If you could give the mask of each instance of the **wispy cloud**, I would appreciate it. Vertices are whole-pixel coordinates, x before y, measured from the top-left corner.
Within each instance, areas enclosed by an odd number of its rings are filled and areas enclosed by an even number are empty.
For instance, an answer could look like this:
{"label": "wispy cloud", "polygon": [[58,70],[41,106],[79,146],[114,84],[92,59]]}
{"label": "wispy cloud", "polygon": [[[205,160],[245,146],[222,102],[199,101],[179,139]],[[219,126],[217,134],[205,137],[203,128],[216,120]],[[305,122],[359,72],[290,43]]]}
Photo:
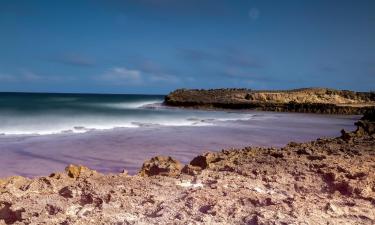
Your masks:
{"label": "wispy cloud", "polygon": [[178,77],[170,74],[164,73],[159,72],[161,71],[155,70],[155,71],[150,68],[146,69],[145,68],[131,69],[124,67],[113,67],[103,74],[98,77],[99,80],[107,82],[113,85],[144,85],[160,83],[176,83],[180,81]]}
{"label": "wispy cloud", "polygon": [[329,73],[336,72],[338,70],[335,66],[327,64],[320,64],[322,65],[318,65],[318,68],[320,71]]}
{"label": "wispy cloud", "polygon": [[32,81],[38,81],[43,79],[43,77],[39,75],[34,73],[35,72],[27,71],[23,71],[21,74],[21,78],[25,80]]}
{"label": "wispy cloud", "polygon": [[0,81],[5,82],[11,83],[24,82],[42,83],[45,82],[53,82],[60,81],[58,82],[65,81],[70,81],[73,79],[70,77],[64,77],[53,75],[44,75],[38,74],[32,71],[23,69],[19,69],[17,72],[13,73],[0,73]]}
{"label": "wispy cloud", "polygon": [[114,84],[122,85],[127,84],[138,84],[142,83],[142,80],[141,71],[138,70],[134,70],[123,67],[114,67],[99,77],[100,80],[106,81],[111,83]]}
{"label": "wispy cloud", "polygon": [[8,74],[0,73],[0,81],[4,82],[8,82],[15,81],[16,79],[16,77],[12,75]]}
{"label": "wispy cloud", "polygon": [[262,60],[258,57],[252,56],[241,50],[232,48],[229,48],[224,51],[216,52],[211,52],[206,50],[198,49],[180,49],[177,54],[185,60],[188,60],[193,62],[197,62],[210,61],[214,63],[232,67],[234,66],[250,68],[261,68],[264,66]]}
{"label": "wispy cloud", "polygon": [[86,67],[95,65],[95,61],[91,58],[85,55],[74,53],[70,53],[68,54],[64,54],[57,57],[55,57],[52,59],[55,63],[56,62],[68,65],[77,66],[84,66]]}
{"label": "wispy cloud", "polygon": [[280,82],[289,81],[289,79],[276,77],[274,76],[269,76],[259,73],[251,72],[234,67],[232,68],[227,68],[217,74],[221,74],[223,77],[231,79],[232,81],[241,82],[245,82],[249,84],[252,83],[275,83]]}

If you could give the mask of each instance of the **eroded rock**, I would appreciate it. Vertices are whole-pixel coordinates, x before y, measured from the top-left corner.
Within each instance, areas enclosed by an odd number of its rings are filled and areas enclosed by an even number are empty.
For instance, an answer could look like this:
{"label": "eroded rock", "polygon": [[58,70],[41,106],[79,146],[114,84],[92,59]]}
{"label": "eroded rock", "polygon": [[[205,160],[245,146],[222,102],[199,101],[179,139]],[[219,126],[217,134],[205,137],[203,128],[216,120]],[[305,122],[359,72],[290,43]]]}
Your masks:
{"label": "eroded rock", "polygon": [[76,178],[76,179],[83,176],[91,176],[97,172],[95,171],[90,169],[84,166],[80,165],[73,165],[71,164],[65,168],[65,170],[68,176],[72,178]]}
{"label": "eroded rock", "polygon": [[158,156],[144,162],[141,169],[138,174],[141,176],[154,176],[158,175],[165,176],[176,176],[180,174],[183,167],[183,166],[179,161],[167,156]]}

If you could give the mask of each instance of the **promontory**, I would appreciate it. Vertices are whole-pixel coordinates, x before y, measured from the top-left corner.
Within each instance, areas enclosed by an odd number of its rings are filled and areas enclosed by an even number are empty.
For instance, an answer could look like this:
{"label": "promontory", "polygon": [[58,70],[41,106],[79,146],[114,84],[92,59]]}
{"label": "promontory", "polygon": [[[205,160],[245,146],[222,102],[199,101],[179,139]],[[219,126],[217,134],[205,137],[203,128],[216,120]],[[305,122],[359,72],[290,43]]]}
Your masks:
{"label": "promontory", "polygon": [[172,92],[165,97],[165,104],[170,106],[189,107],[209,109],[215,108],[230,109],[254,109],[266,111],[298,112],[313,113],[338,114],[362,114],[371,111],[375,111],[375,92],[357,92],[345,90],[339,90],[324,88],[301,88],[303,89],[283,90],[279,91],[271,90],[231,89],[211,89],[207,90],[199,89],[179,89]]}

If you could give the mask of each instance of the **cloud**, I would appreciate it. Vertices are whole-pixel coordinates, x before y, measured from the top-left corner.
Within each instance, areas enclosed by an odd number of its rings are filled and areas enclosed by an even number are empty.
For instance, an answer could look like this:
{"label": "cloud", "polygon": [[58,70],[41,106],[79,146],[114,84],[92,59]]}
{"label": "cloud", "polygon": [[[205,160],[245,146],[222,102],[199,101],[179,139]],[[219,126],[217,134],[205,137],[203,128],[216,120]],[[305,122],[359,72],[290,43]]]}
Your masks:
{"label": "cloud", "polygon": [[331,65],[320,65],[318,69],[323,72],[327,72],[330,73],[338,71],[337,70],[337,68]]}
{"label": "cloud", "polygon": [[13,76],[9,74],[0,74],[0,81],[5,82],[11,82],[16,80],[16,77]]}
{"label": "cloud", "polygon": [[262,60],[258,57],[251,56],[243,51],[238,49],[232,48],[228,48],[223,51],[217,52],[210,52],[205,50],[197,49],[180,49],[177,54],[185,60],[188,60],[193,62],[197,62],[208,61],[228,67],[234,67],[234,66],[250,68],[261,68],[264,66]]}
{"label": "cloud", "polygon": [[179,78],[173,75],[161,72],[160,73],[160,69],[155,69],[149,65],[147,67],[134,69],[129,69],[125,67],[115,67],[110,69],[105,73],[98,77],[99,80],[108,82],[108,83],[116,85],[144,85],[160,83],[175,83],[180,82]]}
{"label": "cloud", "polygon": [[281,79],[277,77],[271,76],[262,75],[257,73],[245,71],[235,67],[233,68],[227,68],[221,72],[218,73],[225,77],[233,80],[241,82],[254,83],[267,83],[286,82],[290,82],[285,78]]}
{"label": "cloud", "polygon": [[107,81],[114,84],[120,84],[118,85],[129,84],[138,84],[142,83],[142,80],[141,71],[128,69],[124,67],[114,67],[99,77],[100,80]]}
{"label": "cloud", "polygon": [[96,65],[95,64],[95,61],[89,57],[84,55],[78,54],[64,54],[53,59],[53,61],[64,64],[68,65],[77,66],[83,66],[87,67]]}
{"label": "cloud", "polygon": [[257,8],[251,8],[248,13],[248,15],[252,21],[253,21],[257,20],[260,16],[260,10]]}
{"label": "cloud", "polygon": [[66,81],[70,81],[75,80],[70,77],[64,77],[52,75],[41,75],[33,72],[29,70],[21,69],[16,72],[17,73],[8,74],[0,73],[0,81],[5,82],[11,83],[22,82],[40,82],[38,83],[45,82],[54,82],[58,81],[59,82]]}
{"label": "cloud", "polygon": [[34,73],[30,71],[23,71],[21,75],[21,79],[22,78],[25,80],[31,81],[35,81],[42,80],[43,78],[43,77]]}
{"label": "cloud", "polygon": [[214,60],[218,60],[218,58],[214,55],[210,53],[203,50],[195,49],[180,49],[178,53],[179,55],[185,59],[193,61],[197,61]]}

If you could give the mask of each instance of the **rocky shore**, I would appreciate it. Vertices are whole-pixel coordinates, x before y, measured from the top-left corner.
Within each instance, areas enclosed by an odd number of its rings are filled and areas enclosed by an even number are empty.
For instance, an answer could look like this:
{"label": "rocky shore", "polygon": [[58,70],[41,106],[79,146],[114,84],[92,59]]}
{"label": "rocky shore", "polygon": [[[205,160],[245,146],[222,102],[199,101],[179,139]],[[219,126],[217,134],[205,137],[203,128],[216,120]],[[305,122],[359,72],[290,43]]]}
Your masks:
{"label": "rocky shore", "polygon": [[105,175],[81,166],[69,165],[64,172],[53,173],[49,176],[30,179],[18,176],[0,179],[0,224],[375,224],[375,131],[374,114],[369,114],[357,123],[358,129],[350,133],[343,131],[341,137],[327,139],[323,138],[307,143],[299,143],[291,142],[283,148],[265,148],[249,147],[241,149],[227,149],[220,152],[210,152],[197,156],[187,165],[183,165],[173,158],[160,156],[150,159],[144,163],[138,175],[132,177],[126,173]]}
{"label": "rocky shore", "polygon": [[339,90],[323,88],[306,88],[304,89],[299,89],[279,91],[256,90],[244,89],[212,89],[208,90],[188,89],[179,89],[170,93],[165,99],[165,104],[170,106],[189,107],[209,109],[212,108],[235,109],[254,109],[266,111],[291,112],[317,113],[332,114],[363,114],[367,112],[375,112],[375,92],[356,92],[344,90]]}

